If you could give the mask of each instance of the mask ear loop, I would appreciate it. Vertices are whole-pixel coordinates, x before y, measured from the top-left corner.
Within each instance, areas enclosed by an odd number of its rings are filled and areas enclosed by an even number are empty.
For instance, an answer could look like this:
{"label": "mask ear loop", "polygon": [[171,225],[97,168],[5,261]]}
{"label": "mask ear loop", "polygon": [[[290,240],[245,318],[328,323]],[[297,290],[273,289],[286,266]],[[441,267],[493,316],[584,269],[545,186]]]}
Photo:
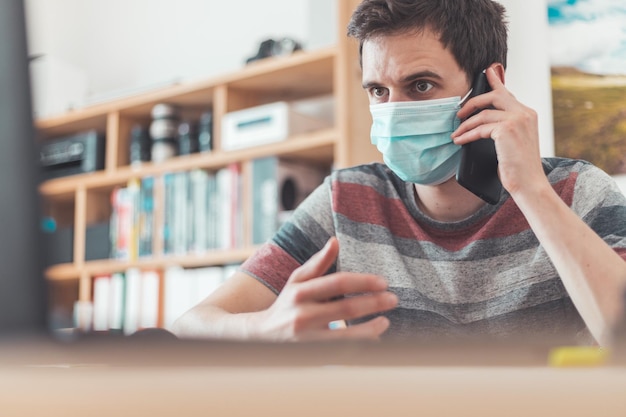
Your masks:
{"label": "mask ear loop", "polygon": [[473,88],[470,88],[470,89],[464,97],[463,96],[459,102],[459,106],[460,108],[463,107],[471,94],[473,90]]}

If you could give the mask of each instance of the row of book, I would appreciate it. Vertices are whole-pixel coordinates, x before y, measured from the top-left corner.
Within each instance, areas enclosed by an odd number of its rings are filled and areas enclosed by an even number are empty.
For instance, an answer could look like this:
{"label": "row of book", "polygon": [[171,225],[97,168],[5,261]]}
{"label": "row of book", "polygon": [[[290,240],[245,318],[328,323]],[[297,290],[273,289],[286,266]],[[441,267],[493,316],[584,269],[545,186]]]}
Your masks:
{"label": "row of book", "polygon": [[149,176],[138,179],[131,179],[126,187],[120,187],[113,190],[111,198],[112,209],[111,222],[111,257],[115,259],[128,260],[151,256],[157,251],[166,255],[185,255],[191,253],[201,253],[214,249],[232,249],[242,245],[241,173],[239,164],[232,164],[215,172],[199,169],[188,171],[167,173],[159,176]]}
{"label": "row of book", "polygon": [[154,270],[141,270],[133,267],[123,272],[101,275],[93,278],[93,295],[90,309],[85,309],[85,304],[81,305],[83,316],[86,311],[91,311],[91,320],[82,316],[82,323],[76,327],[97,331],[119,332],[128,335],[145,328],[163,328],[170,330],[175,320],[209,295],[233,274],[240,265],[215,266],[191,269],[186,269],[179,267],[170,267],[161,272]]}
{"label": "row of book", "polygon": [[231,164],[217,171],[197,170],[167,173],[159,176],[149,176],[129,181],[128,185],[114,190],[111,197],[112,208],[111,223],[111,258],[129,260],[156,255],[174,255],[201,254],[211,250],[239,248],[249,244],[256,245],[269,240],[298,205],[318,186],[322,183],[329,170],[328,166],[319,166],[273,157],[251,160],[249,195],[245,200],[252,205],[249,242],[244,238],[243,221],[243,179],[240,164]]}

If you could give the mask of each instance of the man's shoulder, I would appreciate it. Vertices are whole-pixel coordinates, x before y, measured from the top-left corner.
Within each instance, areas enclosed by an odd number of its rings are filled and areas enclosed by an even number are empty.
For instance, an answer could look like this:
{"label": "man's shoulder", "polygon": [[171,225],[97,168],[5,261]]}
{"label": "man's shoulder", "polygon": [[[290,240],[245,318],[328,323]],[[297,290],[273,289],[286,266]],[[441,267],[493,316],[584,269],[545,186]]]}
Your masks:
{"label": "man's shoulder", "polygon": [[589,162],[584,160],[567,158],[561,157],[543,157],[542,160],[543,166],[547,173],[557,169],[562,169],[572,171],[579,171],[589,167],[594,166]]}
{"label": "man's shoulder", "polygon": [[605,172],[590,162],[585,160],[559,157],[550,157],[548,158],[542,158],[542,160],[544,171],[548,177],[554,180],[558,180],[573,174],[590,173],[602,176],[609,176]]}
{"label": "man's shoulder", "polygon": [[609,201],[614,205],[625,205],[626,201],[623,194],[614,179],[606,172],[588,161],[575,159],[561,158],[543,158],[543,163],[545,171],[550,183],[558,190],[562,197],[569,195],[569,198],[574,198],[574,194],[577,195],[575,199],[585,206],[590,207],[598,203],[598,200]]}

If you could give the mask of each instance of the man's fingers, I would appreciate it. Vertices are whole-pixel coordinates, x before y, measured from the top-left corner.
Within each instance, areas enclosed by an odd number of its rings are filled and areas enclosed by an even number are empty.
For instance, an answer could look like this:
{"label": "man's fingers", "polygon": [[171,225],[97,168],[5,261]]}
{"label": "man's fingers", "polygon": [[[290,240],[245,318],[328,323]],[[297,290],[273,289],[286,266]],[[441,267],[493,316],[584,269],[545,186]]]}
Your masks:
{"label": "man's fingers", "polygon": [[298,287],[295,301],[300,302],[315,301],[320,302],[324,302],[339,296],[358,293],[366,293],[383,291],[387,289],[388,285],[385,279],[376,275],[357,273],[344,272],[323,276],[314,280],[310,280]]}
{"label": "man's fingers", "polygon": [[398,298],[395,294],[385,291],[380,292],[365,294],[341,299],[323,304],[318,304],[317,308],[326,311],[329,319],[328,322],[338,320],[352,320],[372,315],[394,309],[398,303]]}
{"label": "man's fingers", "polygon": [[396,307],[398,303],[398,299],[396,295],[390,292],[382,291],[383,292],[372,293],[349,297],[324,303],[317,303],[308,307],[306,316],[300,316],[301,322],[307,325],[302,327],[316,328],[325,328],[330,322],[340,320],[353,320],[381,313],[392,309]]}
{"label": "man's fingers", "polygon": [[324,275],[333,264],[337,258],[339,247],[337,239],[335,237],[331,237],[323,248],[302,265],[293,272],[288,282],[301,282]]}

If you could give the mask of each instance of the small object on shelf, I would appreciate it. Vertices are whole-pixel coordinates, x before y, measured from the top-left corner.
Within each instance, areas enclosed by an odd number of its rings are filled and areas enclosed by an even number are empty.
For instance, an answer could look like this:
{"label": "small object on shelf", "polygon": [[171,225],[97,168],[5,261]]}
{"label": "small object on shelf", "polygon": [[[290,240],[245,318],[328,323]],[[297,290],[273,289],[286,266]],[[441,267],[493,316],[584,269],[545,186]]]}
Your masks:
{"label": "small object on shelf", "polygon": [[151,157],[153,162],[157,163],[162,162],[168,159],[178,155],[177,142],[173,139],[161,139],[159,140],[154,140],[152,144]]}
{"label": "small object on shelf", "polygon": [[213,114],[211,111],[203,112],[199,122],[198,135],[198,140],[199,152],[210,152],[213,148]]}
{"label": "small object on shelf", "polygon": [[199,140],[196,125],[188,121],[184,121],[179,124],[178,129],[178,137],[179,155],[187,155],[199,152]]}
{"label": "small object on shelf", "polygon": [[86,227],[85,240],[85,261],[103,259],[107,259],[111,257],[110,224],[110,220],[89,225]]}
{"label": "small object on shelf", "polygon": [[40,148],[40,162],[43,172],[44,178],[49,179],[96,171],[104,168],[105,160],[105,136],[93,129],[66,136],[44,141]]}
{"label": "small object on shelf", "polygon": [[147,162],[151,160],[151,150],[152,142],[148,130],[139,125],[135,125],[131,132],[130,155],[130,162],[132,166],[143,162]]}
{"label": "small object on shelf", "polygon": [[179,119],[179,110],[177,106],[165,103],[159,103],[154,105],[151,111],[151,115],[153,119],[157,120],[158,119]]}
{"label": "small object on shelf", "polygon": [[299,111],[295,108],[294,104],[286,101],[280,101],[226,113],[222,120],[222,140],[221,145],[223,150],[235,150],[287,140],[292,135],[308,132],[329,127],[331,123],[318,117],[309,115]]}
{"label": "small object on shelf", "polygon": [[252,159],[252,244],[262,244],[274,235],[280,226],[288,219],[299,204],[324,181],[325,176],[329,174],[329,169],[325,166],[319,166],[301,161],[288,160],[274,156]]}
{"label": "small object on shelf", "polygon": [[292,38],[286,37],[277,40],[271,39],[264,40],[260,43],[256,55],[253,56],[246,59],[246,64],[263,59],[268,57],[288,55],[294,52],[302,49],[302,45],[297,41]]}
{"label": "small object on shelf", "polygon": [[73,251],[74,231],[73,227],[59,227],[56,221],[53,217],[44,217],[41,222],[42,240],[43,240],[44,264],[47,266],[58,264],[73,262]]}
{"label": "small object on shelf", "polygon": [[179,112],[178,107],[164,103],[159,103],[154,106],[151,113],[153,120],[150,126],[150,134],[152,141],[151,158],[153,162],[158,163],[177,155],[178,155],[178,134]]}

